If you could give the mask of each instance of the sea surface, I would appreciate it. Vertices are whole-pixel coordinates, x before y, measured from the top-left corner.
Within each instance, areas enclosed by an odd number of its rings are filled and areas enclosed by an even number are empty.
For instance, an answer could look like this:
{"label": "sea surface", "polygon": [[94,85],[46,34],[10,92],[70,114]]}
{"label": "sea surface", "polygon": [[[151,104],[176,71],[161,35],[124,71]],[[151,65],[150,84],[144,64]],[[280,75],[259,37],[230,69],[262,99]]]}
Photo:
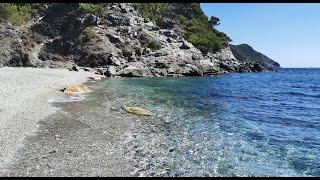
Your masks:
{"label": "sea surface", "polygon": [[[291,69],[287,68],[274,72],[248,73],[233,73],[216,76],[204,77],[122,78],[109,79],[102,82],[96,88],[88,97],[94,98],[96,104],[104,115],[106,119],[114,118],[130,120],[135,124],[133,129],[123,132],[124,145],[127,149],[128,155],[135,163],[134,173],[141,176],[320,176],[320,69]],[[130,106],[141,106],[153,112],[154,116],[144,117],[128,114],[120,108],[125,105]]]}

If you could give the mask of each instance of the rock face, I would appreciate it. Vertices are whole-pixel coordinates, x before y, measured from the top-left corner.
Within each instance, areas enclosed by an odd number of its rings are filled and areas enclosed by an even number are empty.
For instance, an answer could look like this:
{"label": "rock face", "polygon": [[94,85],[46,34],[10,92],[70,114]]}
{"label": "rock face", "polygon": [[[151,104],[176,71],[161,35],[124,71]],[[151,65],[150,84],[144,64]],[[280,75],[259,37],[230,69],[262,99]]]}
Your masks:
{"label": "rock face", "polygon": [[[24,31],[13,27],[7,24],[0,24],[0,35],[2,39],[0,49],[0,64],[7,66],[29,66],[76,69],[72,67],[74,66],[94,68],[97,74],[108,76],[144,77],[149,76],[196,76],[213,75],[230,72],[256,72],[262,70],[259,65],[254,63],[241,61],[235,58],[229,46],[225,47],[221,52],[213,54],[202,54],[201,51],[185,40],[178,32],[173,29],[161,29],[152,22],[145,19],[128,3],[106,3],[102,15],[98,17],[92,14],[87,14],[80,11],[77,4],[63,4],[57,3],[48,5],[46,12],[43,17],[31,22]],[[35,35],[42,37],[36,40]]]}

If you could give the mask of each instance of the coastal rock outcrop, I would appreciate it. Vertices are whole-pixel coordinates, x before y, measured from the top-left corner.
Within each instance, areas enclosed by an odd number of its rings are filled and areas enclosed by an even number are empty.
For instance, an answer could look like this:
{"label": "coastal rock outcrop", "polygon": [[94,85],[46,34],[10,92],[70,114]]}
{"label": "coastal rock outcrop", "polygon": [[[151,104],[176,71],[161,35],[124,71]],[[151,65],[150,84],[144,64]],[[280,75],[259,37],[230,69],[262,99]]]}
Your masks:
{"label": "coastal rock outcrop", "polygon": [[268,70],[279,69],[280,67],[279,63],[278,63],[261,53],[256,51],[252,47],[247,44],[241,44],[239,45],[232,45],[230,46],[233,54],[238,59],[242,61],[256,63],[255,67],[253,68],[257,71]]}
{"label": "coastal rock outcrop", "polygon": [[127,3],[106,3],[102,5],[104,9],[99,16],[80,10],[78,3],[63,4],[55,3],[48,5],[41,18],[38,15],[22,27],[16,28],[9,24],[0,23],[0,35],[2,39],[0,49],[0,64],[7,66],[26,66],[60,68],[67,68],[73,70],[77,70],[76,66],[95,69],[96,74],[107,76],[145,77],[150,76],[196,76],[213,75],[230,72],[256,72],[264,70],[259,65],[252,62],[241,61],[235,58],[229,46],[225,46],[220,52],[205,54],[188,42],[174,26],[164,29],[159,27],[151,21],[142,17],[138,11],[133,8],[131,4]]}

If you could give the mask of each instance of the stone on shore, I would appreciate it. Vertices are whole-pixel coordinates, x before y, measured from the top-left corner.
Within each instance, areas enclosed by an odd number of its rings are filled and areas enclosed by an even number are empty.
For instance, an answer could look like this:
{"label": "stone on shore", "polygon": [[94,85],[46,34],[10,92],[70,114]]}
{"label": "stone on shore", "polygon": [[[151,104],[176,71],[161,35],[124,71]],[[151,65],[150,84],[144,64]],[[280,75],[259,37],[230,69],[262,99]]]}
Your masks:
{"label": "stone on shore", "polygon": [[126,112],[137,115],[148,116],[152,116],[153,114],[149,111],[141,107],[134,107],[136,106],[129,107],[126,106],[122,107]]}
{"label": "stone on shore", "polygon": [[96,81],[100,81],[101,80],[103,76],[95,75],[93,76],[88,77],[92,80]]}
{"label": "stone on shore", "polygon": [[75,93],[86,93],[91,91],[84,85],[82,84],[79,85],[71,85],[64,90],[64,93],[72,94]]}

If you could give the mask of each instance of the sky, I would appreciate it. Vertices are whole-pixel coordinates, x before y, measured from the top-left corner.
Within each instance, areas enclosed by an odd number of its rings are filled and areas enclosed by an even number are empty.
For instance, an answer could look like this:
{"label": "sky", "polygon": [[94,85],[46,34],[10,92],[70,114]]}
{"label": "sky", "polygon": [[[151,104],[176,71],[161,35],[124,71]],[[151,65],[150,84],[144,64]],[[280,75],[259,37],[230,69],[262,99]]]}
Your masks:
{"label": "sky", "polygon": [[283,4],[277,3],[201,3],[201,8],[208,17],[214,16],[219,17],[221,24],[217,26],[217,29],[225,33],[233,40],[230,44],[240,44],[244,43],[248,44],[258,51],[266,55],[270,58],[280,63],[281,67],[320,67],[320,4],[315,4],[309,3],[303,4],[285,3]]}

